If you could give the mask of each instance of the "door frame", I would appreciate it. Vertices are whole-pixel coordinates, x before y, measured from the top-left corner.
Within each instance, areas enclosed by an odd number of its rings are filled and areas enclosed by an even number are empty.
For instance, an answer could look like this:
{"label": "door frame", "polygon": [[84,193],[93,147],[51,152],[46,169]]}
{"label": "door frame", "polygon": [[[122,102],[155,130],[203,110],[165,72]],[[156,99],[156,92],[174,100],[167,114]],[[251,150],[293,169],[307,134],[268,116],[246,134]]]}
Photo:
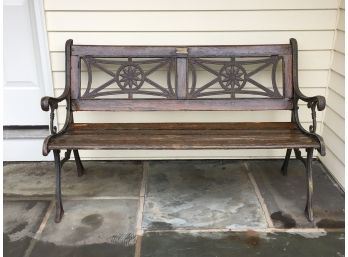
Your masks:
{"label": "door frame", "polygon": [[42,80],[41,83],[43,91],[45,96],[49,95],[53,96],[53,83],[51,66],[50,59],[50,55],[48,43],[48,34],[46,28],[45,16],[45,12],[43,0],[29,0],[28,3],[29,3],[31,24],[33,33],[34,43],[37,47],[36,48],[35,54],[39,63],[38,66],[38,70],[40,73],[38,77]]}
{"label": "door frame", "polygon": [[[38,82],[42,96],[54,96],[54,90],[49,48],[48,39],[48,33],[46,27],[45,15],[44,0],[27,0],[29,10],[30,26],[32,30],[32,34],[34,49],[34,55],[37,62],[36,66]],[[42,144],[44,137],[42,138],[31,138],[25,139],[21,138],[7,139],[3,139],[3,161],[53,161],[52,153],[45,157],[41,155]],[[7,4],[12,5],[20,4],[23,0],[4,0],[3,5]],[[47,114],[46,124],[49,125],[49,115]],[[40,106],[40,102],[34,103]],[[2,126],[0,129],[2,132]]]}

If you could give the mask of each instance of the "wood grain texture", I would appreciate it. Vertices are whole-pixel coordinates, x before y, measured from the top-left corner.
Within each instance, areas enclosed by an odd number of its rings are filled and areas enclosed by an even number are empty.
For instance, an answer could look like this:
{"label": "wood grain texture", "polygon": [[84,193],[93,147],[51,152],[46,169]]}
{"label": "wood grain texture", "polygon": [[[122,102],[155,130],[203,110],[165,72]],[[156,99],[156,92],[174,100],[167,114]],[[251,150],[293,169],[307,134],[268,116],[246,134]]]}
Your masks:
{"label": "wood grain texture", "polygon": [[72,56],[71,59],[71,98],[73,99],[77,99],[80,95],[81,77],[81,73],[80,58],[77,56]]}
{"label": "wood grain texture", "polygon": [[49,144],[49,149],[154,149],[176,149],[178,150],[189,149],[280,149],[294,147],[320,147],[316,140],[304,134],[298,130],[295,124],[289,123],[263,122],[265,123],[169,123],[133,124],[74,124],[63,134],[53,139]]}
{"label": "wood grain texture", "polygon": [[74,45],[72,48],[72,55],[76,55],[80,56],[91,55],[98,57],[165,57],[176,56],[176,49],[179,48],[187,47],[188,57],[215,57],[238,56],[259,56],[282,55],[287,55],[292,53],[289,44],[270,44],[268,45],[253,45],[215,46],[209,45],[211,46],[132,46],[88,45]]}
{"label": "wood grain texture", "polygon": [[176,77],[176,86],[177,98],[180,99],[185,99],[186,95],[187,97],[188,87],[188,73],[187,58],[179,58],[181,57],[177,58]]}
{"label": "wood grain texture", "polygon": [[91,100],[72,100],[72,110],[75,111],[223,111],[240,110],[244,111],[251,110],[291,110],[293,107],[293,102],[289,99],[236,99],[232,100],[228,99],[205,100],[201,99],[193,100],[167,100],[147,99],[127,100],[119,99],[121,100],[109,99],[95,99]]}

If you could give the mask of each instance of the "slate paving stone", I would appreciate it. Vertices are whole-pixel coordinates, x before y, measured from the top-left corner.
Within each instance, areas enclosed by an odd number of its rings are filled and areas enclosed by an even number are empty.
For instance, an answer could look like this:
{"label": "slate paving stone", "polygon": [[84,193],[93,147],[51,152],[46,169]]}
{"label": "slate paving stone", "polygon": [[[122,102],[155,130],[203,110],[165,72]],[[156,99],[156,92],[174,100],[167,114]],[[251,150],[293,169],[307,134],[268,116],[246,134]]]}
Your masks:
{"label": "slate paving stone", "polygon": [[58,256],[61,257],[75,256],[73,257],[119,256],[126,257],[134,255],[137,207],[138,207],[138,200],[71,200],[64,202],[65,213],[60,224],[54,223],[54,212],[50,217],[47,224],[42,233],[42,237],[36,244],[32,252],[31,257],[46,257],[48,253],[52,257]]}
{"label": "slate paving stone", "polygon": [[[302,163],[291,160],[287,178],[280,174],[281,160],[262,160],[248,161],[226,160],[198,160],[196,161],[154,161],[149,163],[144,209],[143,226],[145,233],[142,239],[141,257],[173,256],[178,257],[202,257],[275,256],[284,257],[293,256],[340,257],[344,256],[344,232],[308,232],[297,233],[293,230],[280,233],[254,232],[249,227],[262,229],[267,227],[257,196],[248,176],[248,172],[252,173],[277,227],[294,227],[299,228],[314,227],[305,218],[303,211],[306,199],[305,169]],[[4,257],[23,257],[30,244],[34,242],[34,247],[29,257],[54,256],[92,257],[99,256],[134,256],[136,223],[139,201],[132,199],[108,199],[64,200],[65,214],[60,224],[54,223],[54,212],[52,212],[39,240],[33,238],[49,206],[49,201],[39,201],[25,200],[25,197],[36,195],[43,196],[52,194],[54,189],[54,172],[53,163],[7,163],[4,168],[4,196],[16,196],[24,200],[4,201]],[[142,162],[120,162],[84,161],[87,175],[80,178],[76,176],[75,164],[71,162],[66,163],[63,169],[63,196],[120,196],[139,197],[142,177]],[[344,228],[344,194],[332,183],[322,165],[317,160],[314,164],[314,202],[315,226],[323,228]],[[243,232],[188,232],[187,229],[212,229],[227,228],[248,230]],[[174,231],[162,232],[155,230],[172,230],[184,228],[185,232]]]}
{"label": "slate paving stone", "polygon": [[280,174],[280,169],[282,164],[282,160],[260,160],[256,161],[247,161],[249,169],[253,175],[269,210],[275,226],[280,228],[303,227],[340,228],[344,228],[344,195],[328,176],[322,165],[318,161],[314,161],[313,166],[313,174],[314,192],[313,196],[314,224],[308,222],[304,215],[304,210],[306,203],[306,174],[304,166],[300,161],[294,160],[290,160],[287,177]]}
{"label": "slate paving stone", "polygon": [[195,233],[157,232],[145,233],[142,240],[142,248],[141,257],[204,257],[247,257],[251,256],[266,257],[276,256],[279,257],[293,257],[297,256],[304,257],[343,257],[345,253],[344,246],[344,234],[339,232],[333,233],[308,233],[304,234],[298,233],[263,233],[251,231],[245,232],[209,233]]}
{"label": "slate paving stone", "polygon": [[241,161],[212,161],[162,161],[150,162],[149,167],[147,189],[145,200],[143,223],[144,230],[162,230],[184,228],[186,229],[191,228],[227,228],[266,227],[267,225],[253,187],[243,166]]}
{"label": "slate paving stone", "polygon": [[49,205],[49,201],[4,201],[3,222],[3,237],[4,257],[23,257],[30,243],[38,229],[45,214]]}
{"label": "slate paving stone", "polygon": [[[81,177],[77,177],[75,162],[71,161],[64,164],[62,171],[62,188],[63,196],[135,196],[139,196],[142,177],[142,163],[134,161],[87,161],[83,162],[85,169],[85,175]],[[10,196],[35,196],[50,195],[54,194],[55,186],[55,171],[53,162],[33,162],[29,163],[12,163],[5,165],[3,170],[4,174],[4,194]]]}

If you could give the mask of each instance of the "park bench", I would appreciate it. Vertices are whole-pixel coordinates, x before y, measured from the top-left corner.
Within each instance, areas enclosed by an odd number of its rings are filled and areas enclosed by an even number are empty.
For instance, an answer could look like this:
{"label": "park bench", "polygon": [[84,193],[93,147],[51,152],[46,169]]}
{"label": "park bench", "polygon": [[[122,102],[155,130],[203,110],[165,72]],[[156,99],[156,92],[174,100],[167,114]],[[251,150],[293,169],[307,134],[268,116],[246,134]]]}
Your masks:
{"label": "park bench", "polygon": [[[323,140],[317,133],[316,110],[322,111],[325,107],[325,98],[321,96],[307,97],[301,93],[298,83],[298,51],[296,39],[290,39],[290,44],[217,46],[121,46],[97,45],[74,45],[72,40],[67,40],[65,48],[65,89],[60,97],[42,97],[41,106],[44,111],[50,111],[50,135],[44,140],[43,155],[47,155],[52,150],[54,155],[56,174],[56,212],[55,221],[60,222],[64,212],[62,204],[61,185],[61,168],[73,151],[79,177],[84,173],[78,150],[129,149],[164,149],[168,150],[197,149],[286,149],[285,159],[281,168],[284,175],[288,174],[287,169],[292,150],[297,158],[305,164],[307,177],[307,198],[305,214],[309,221],[313,221],[312,198],[313,189],[312,174],[313,151],[316,149],[321,155],[325,155],[325,148]],[[110,112],[123,111],[271,111],[283,109],[287,122],[232,122],[208,123],[74,123],[74,113],[82,111],[106,111]],[[64,126],[58,132],[54,122],[55,111],[64,99],[66,106],[66,117]],[[308,106],[312,119],[308,130],[301,124],[299,116],[299,100]],[[299,149],[306,149],[307,157],[303,158]],[[60,158],[60,150],[66,150],[64,158]]]}

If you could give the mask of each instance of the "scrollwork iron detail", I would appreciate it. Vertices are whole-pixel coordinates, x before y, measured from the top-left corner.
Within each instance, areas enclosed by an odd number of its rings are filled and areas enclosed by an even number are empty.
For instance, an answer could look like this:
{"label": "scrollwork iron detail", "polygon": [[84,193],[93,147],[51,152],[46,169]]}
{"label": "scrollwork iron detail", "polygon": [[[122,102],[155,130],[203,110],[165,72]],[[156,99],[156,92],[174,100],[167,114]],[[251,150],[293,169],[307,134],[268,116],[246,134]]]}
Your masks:
{"label": "scrollwork iron detail", "polygon": [[[304,95],[301,91],[299,87],[298,80],[298,48],[296,39],[290,39],[290,44],[292,48],[292,74],[293,80],[294,96],[293,101],[294,107],[292,113],[292,122],[295,122],[297,126],[303,133],[312,137],[316,139],[320,145],[320,147],[318,150],[323,157],[326,153],[324,141],[322,137],[316,133],[317,124],[316,115],[316,111],[324,111],[326,104],[326,99],[322,96],[317,96],[309,97]],[[300,120],[299,113],[299,100],[303,101],[307,103],[307,107],[311,110],[312,122],[313,123],[309,126],[309,130],[306,130],[303,126]]]}
{"label": "scrollwork iron detail", "polygon": [[[278,62],[283,58],[279,56],[272,56],[265,58],[257,58],[253,60],[243,60],[242,58],[238,60],[234,57],[230,58],[230,61],[224,61],[199,58],[189,58],[189,65],[191,72],[192,81],[191,85],[191,89],[188,97],[193,99],[203,97],[217,95],[223,95],[230,94],[230,98],[237,98],[235,94],[244,95],[254,95],[263,96],[271,98],[283,98],[278,88],[276,80],[276,73]],[[252,76],[264,70],[271,65],[271,79],[270,85],[264,85],[256,81]],[[215,76],[213,79],[204,85],[198,86],[197,69],[199,67]],[[257,66],[248,72],[246,68],[247,65],[255,65]],[[246,88],[247,83],[254,86],[253,88]],[[221,89],[212,87],[216,84],[220,85]],[[221,67],[217,72],[215,66],[219,66]]]}
{"label": "scrollwork iron detail", "polygon": [[[141,95],[151,95],[170,99],[176,97],[172,84],[172,80],[171,75],[173,71],[173,66],[174,58],[166,58],[142,60],[133,60],[129,57],[127,61],[123,61],[104,59],[100,59],[89,56],[86,56],[81,59],[85,63],[87,70],[88,78],[86,90],[81,97],[83,99],[90,99],[105,96],[128,94],[128,99],[132,99],[134,94]],[[96,68],[112,77],[108,81],[92,89],[93,74],[92,67]],[[167,74],[167,80],[165,85],[162,85],[149,78],[149,75],[161,69],[164,69]],[[109,66],[109,65],[118,67],[115,73]],[[142,66],[147,65],[153,66],[146,71]],[[142,87],[146,82],[150,86],[147,88]],[[113,85],[117,85],[116,89]]]}
{"label": "scrollwork iron detail", "polygon": [[140,67],[139,65],[130,63],[128,65],[128,63],[123,65],[117,70],[116,77],[115,75],[117,85],[123,90],[135,90],[139,89],[143,85],[145,77],[144,72]]}
{"label": "scrollwork iron detail", "polygon": [[218,78],[219,78],[219,82],[222,88],[229,92],[230,91],[232,91],[236,89],[241,90],[245,85],[247,81],[246,78],[247,74],[245,70],[241,65],[231,63],[233,64],[225,64],[220,70]]}

